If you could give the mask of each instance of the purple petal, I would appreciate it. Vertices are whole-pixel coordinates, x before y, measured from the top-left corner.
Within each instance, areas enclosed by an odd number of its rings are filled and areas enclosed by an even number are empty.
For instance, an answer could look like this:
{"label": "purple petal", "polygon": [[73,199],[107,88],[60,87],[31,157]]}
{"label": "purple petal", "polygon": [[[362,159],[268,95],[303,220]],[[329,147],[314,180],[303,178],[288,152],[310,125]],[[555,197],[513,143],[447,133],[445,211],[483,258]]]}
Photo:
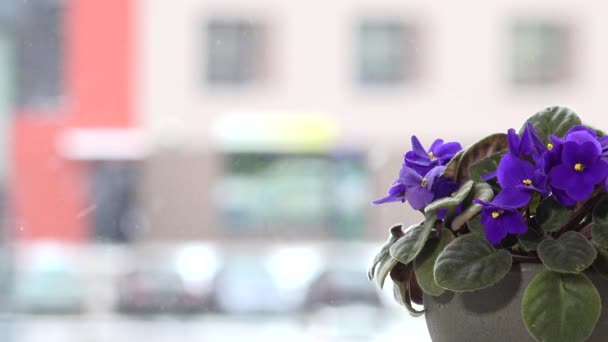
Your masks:
{"label": "purple petal", "polygon": [[560,164],[552,169],[549,176],[551,186],[559,189],[566,190],[576,185],[577,172],[571,166],[564,164]]}
{"label": "purple petal", "polygon": [[523,179],[531,179],[534,175],[536,168],[530,163],[520,159],[509,153],[502,158],[497,169],[497,176],[498,182],[503,188],[514,187],[522,184]]}
{"label": "purple petal", "polygon": [[578,155],[579,149],[579,145],[576,143],[571,141],[569,142],[565,142],[562,146],[562,159],[563,163],[570,165],[573,165],[579,162]]}
{"label": "purple petal", "polygon": [[432,201],[434,196],[432,192],[422,187],[418,186],[419,187],[414,187],[406,189],[406,194],[407,200],[410,204],[413,209],[418,210],[422,209]]}
{"label": "purple petal", "polygon": [[405,200],[405,196],[404,198],[406,188],[403,184],[397,183],[394,182],[388,192],[388,195],[384,197],[374,201],[372,201],[372,204],[376,205],[385,203],[394,202],[404,202]]}
{"label": "purple petal", "polygon": [[524,233],[529,229],[525,222],[522,216],[517,211],[512,213],[506,213],[502,215],[502,223],[505,227],[508,233],[515,234],[520,234]]}
{"label": "purple petal", "polygon": [[588,127],[581,125],[576,125],[569,129],[569,131],[565,134],[565,138],[568,139],[569,135],[576,132],[586,132],[591,136],[594,138],[597,138],[597,133],[592,129]]}
{"label": "purple petal", "polygon": [[[593,192],[594,188],[594,184],[584,182],[580,180],[577,185],[566,189],[567,194],[573,199],[577,201],[583,201],[587,199]],[[582,178],[581,176],[576,178]]]}
{"label": "purple petal", "polygon": [[505,226],[498,219],[494,219],[490,217],[490,221],[491,220],[495,221],[484,224],[484,228],[488,242],[494,245],[499,244],[507,235],[507,230]]}
{"label": "purple petal", "polygon": [[561,145],[566,142],[565,141],[565,140],[561,138],[554,135],[549,135],[549,139],[553,145]]}
{"label": "purple petal", "polygon": [[595,163],[587,165],[587,166],[583,173],[585,183],[593,184],[594,185],[599,183],[607,177],[608,173],[608,163],[603,158],[599,158]]}
{"label": "purple petal", "polygon": [[580,145],[587,143],[591,143],[596,148],[597,154],[601,154],[602,149],[600,143],[596,138],[595,134],[591,134],[588,130],[584,129],[580,129],[582,130],[575,131],[566,135],[566,142],[573,142]]}
{"label": "purple petal", "polygon": [[427,180],[427,186],[426,188],[430,190],[433,186],[435,179],[439,177],[444,171],[446,167],[444,166],[436,166],[428,172],[425,176]]}
{"label": "purple petal", "polygon": [[526,128],[528,131],[532,140],[534,146],[537,151],[537,152],[541,153],[547,150],[547,146],[543,143],[539,136],[537,131],[533,125],[531,123],[527,123]]}
{"label": "purple petal", "polygon": [[507,135],[507,140],[509,151],[514,154],[519,156],[519,152],[520,138],[519,136],[514,129],[513,130],[512,128],[508,130]]}
{"label": "purple petal", "polygon": [[445,142],[441,139],[436,139],[432,144],[429,150],[429,152],[433,152],[436,156],[438,152],[438,151],[444,143]]}
{"label": "purple petal", "polygon": [[528,191],[518,189],[514,188],[507,188],[500,191],[491,203],[500,207],[515,208],[519,208],[523,207],[528,204],[532,197],[532,194]]}
{"label": "purple petal", "polygon": [[520,156],[531,156],[534,148],[533,142],[530,130],[529,129],[527,125],[520,140],[519,148],[519,152]]}
{"label": "purple petal", "polygon": [[420,157],[424,158],[425,156],[428,160],[428,155],[426,151],[419,140],[414,134],[411,138],[411,141],[413,152]]}
{"label": "purple petal", "polygon": [[435,153],[436,157],[440,159],[441,163],[446,163],[450,161],[458,152],[462,150],[462,147],[460,143],[456,142],[449,142],[440,146]]}
{"label": "purple petal", "polygon": [[401,172],[400,170],[399,181],[403,184],[404,184],[406,188],[418,186],[422,183],[422,178],[424,178],[413,169],[408,167],[402,167]]}
{"label": "purple petal", "polygon": [[594,144],[589,142],[581,144],[578,152],[579,162],[587,167],[596,162],[601,155],[601,150],[599,153]]}
{"label": "purple petal", "polygon": [[405,197],[394,195],[390,195],[386,196],[377,200],[372,201],[371,203],[375,205],[376,205],[393,202],[403,202],[405,201]]}
{"label": "purple petal", "polygon": [[563,205],[568,207],[576,205],[576,201],[569,197],[565,191],[563,190],[557,189],[553,189],[552,194],[559,203]]}
{"label": "purple petal", "polygon": [[497,177],[497,170],[495,170],[491,172],[486,174],[482,175],[482,179],[485,181],[487,181],[496,177]]}

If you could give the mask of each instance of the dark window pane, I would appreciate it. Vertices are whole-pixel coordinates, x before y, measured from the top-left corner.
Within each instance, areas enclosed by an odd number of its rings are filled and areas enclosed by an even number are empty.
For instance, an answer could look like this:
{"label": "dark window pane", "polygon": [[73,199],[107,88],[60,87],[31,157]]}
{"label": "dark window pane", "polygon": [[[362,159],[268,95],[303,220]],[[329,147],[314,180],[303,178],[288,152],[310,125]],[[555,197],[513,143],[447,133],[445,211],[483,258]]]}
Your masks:
{"label": "dark window pane", "polygon": [[512,31],[512,81],[516,84],[544,84],[555,83],[567,79],[569,72],[570,57],[569,44],[569,30],[565,27],[557,23],[541,22],[534,22],[519,22],[514,25]]}
{"label": "dark window pane", "polygon": [[137,222],[138,216],[136,201],[136,183],[135,166],[127,162],[107,161],[99,161],[92,164],[91,194],[92,198],[92,213],[95,239],[103,241],[125,242],[133,239],[134,229],[139,226]]}
{"label": "dark window pane", "polygon": [[58,0],[31,0],[21,2],[17,10],[18,14],[14,26],[14,40],[16,51],[16,100],[19,108],[42,108],[56,106],[63,93],[63,61],[64,53],[63,26],[64,8]]}
{"label": "dark window pane", "polygon": [[345,238],[360,238],[363,231],[367,201],[366,173],[362,155],[358,154],[342,156],[291,154],[239,154],[226,155],[226,173],[222,182],[220,201],[223,222],[227,231],[265,235],[271,232],[276,235],[282,235],[307,231],[311,236],[330,235]]}
{"label": "dark window pane", "polygon": [[211,20],[207,26],[207,60],[206,77],[208,82],[213,83],[241,83],[253,81],[260,79],[263,67],[262,62],[263,52],[264,30],[261,25],[247,21],[235,20]]}
{"label": "dark window pane", "polygon": [[368,20],[361,23],[359,27],[359,78],[361,83],[370,83],[385,84],[398,83],[412,77],[415,67],[414,62],[415,37],[414,30],[403,23],[394,21]]}

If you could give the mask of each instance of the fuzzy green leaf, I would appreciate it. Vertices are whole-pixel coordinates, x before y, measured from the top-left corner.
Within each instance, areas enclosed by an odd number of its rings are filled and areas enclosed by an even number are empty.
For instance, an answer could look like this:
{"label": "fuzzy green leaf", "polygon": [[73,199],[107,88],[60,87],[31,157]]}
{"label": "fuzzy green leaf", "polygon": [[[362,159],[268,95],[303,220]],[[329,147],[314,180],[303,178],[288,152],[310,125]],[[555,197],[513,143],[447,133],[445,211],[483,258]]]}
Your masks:
{"label": "fuzzy green leaf", "polygon": [[595,270],[601,275],[606,278],[608,278],[608,250],[603,249],[598,247],[597,252],[597,257],[594,262],[592,266],[594,270]]}
{"label": "fuzzy green leaf", "polygon": [[[472,203],[466,208],[457,216],[453,219],[451,223],[451,227],[454,231],[458,230],[468,221],[477,215],[481,211],[482,207],[481,205],[476,203]],[[494,193],[490,185],[486,183],[475,183],[472,190],[473,194],[473,199],[477,199],[488,202],[491,201],[494,196]]]}
{"label": "fuzzy green leaf", "polygon": [[538,255],[548,269],[558,272],[565,273],[580,273],[591,265],[597,256],[597,252],[591,243],[584,236],[577,232],[573,231],[569,231],[561,235],[557,240],[551,239],[546,239],[541,242],[538,247]]}
{"label": "fuzzy green leaf", "polygon": [[594,207],[592,213],[592,219],[594,224],[602,226],[608,226],[608,196],[604,196]]}
{"label": "fuzzy green leaf", "polygon": [[439,256],[436,262],[434,272],[435,280],[438,285],[444,288],[454,291],[471,291],[488,287],[493,285],[503,278],[511,268],[512,258],[510,254],[505,250],[497,250],[482,237],[477,234],[469,234],[458,238],[448,245]]}
{"label": "fuzzy green leaf", "polygon": [[459,205],[469,194],[473,186],[473,181],[468,181],[461,186],[452,196],[443,198],[435,201],[429,204],[425,208],[425,213],[429,213],[441,209],[455,207]]}
{"label": "fuzzy green leaf", "polygon": [[411,288],[410,284],[414,269],[413,264],[405,265],[399,263],[391,272],[390,274],[393,281],[393,293],[395,300],[406,308],[411,315],[415,317],[422,315],[425,311],[420,311],[415,309],[412,304],[411,292]]}
{"label": "fuzzy green leaf", "polygon": [[[390,257],[389,250],[392,245],[400,238],[404,235],[403,229],[401,224],[397,224],[389,229],[389,236],[386,242],[382,246],[380,251],[375,257],[368,271],[368,277],[370,281],[374,279],[378,265],[382,262],[388,257]],[[384,281],[382,279],[382,284]]]}
{"label": "fuzzy green leaf", "polygon": [[[582,121],[576,113],[569,108],[557,106],[549,107],[535,114],[526,121],[526,124],[529,122],[534,126],[537,131],[540,138],[545,144],[549,143],[549,135],[554,135],[563,138],[569,129],[577,125],[581,125]],[[524,125],[519,131],[520,136],[526,125]]]}
{"label": "fuzzy green leaf", "polygon": [[485,229],[482,223],[481,222],[481,217],[479,214],[471,218],[467,223],[467,225],[469,229],[472,233],[481,234],[479,235],[485,238]]}
{"label": "fuzzy green leaf", "polygon": [[539,245],[546,237],[546,233],[542,229],[530,226],[525,234],[518,234],[518,240],[521,246],[528,252],[537,250]]}
{"label": "fuzzy green leaf", "polygon": [[535,219],[544,231],[551,232],[559,231],[570,219],[572,215],[572,209],[565,207],[557,202],[556,200],[550,197],[541,202],[538,208],[537,206]]}
{"label": "fuzzy green leaf", "polygon": [[601,298],[593,283],[583,274],[562,274],[546,270],[536,276],[529,285],[524,294],[522,305],[522,317],[526,327],[530,333],[537,341],[558,342],[583,342],[591,334],[600,316],[601,308]]}
{"label": "fuzzy green leaf", "polygon": [[442,295],[445,290],[437,285],[434,278],[434,267],[438,256],[449,243],[454,239],[454,235],[447,229],[443,229],[440,233],[439,237],[435,239],[430,239],[425,246],[422,251],[415,260],[415,272],[418,283],[424,292],[434,296]]}
{"label": "fuzzy green leaf", "polygon": [[421,224],[407,231],[403,237],[398,240],[391,246],[389,250],[391,257],[406,265],[413,261],[420,252],[426,243],[437,218],[437,214],[433,212],[428,214],[425,221]]}
{"label": "fuzzy green leaf", "polygon": [[440,176],[446,178],[450,179],[455,181],[457,176],[458,168],[460,161],[465,151],[466,150],[461,150],[446,164],[446,168]]}
{"label": "fuzzy green leaf", "polygon": [[469,173],[470,179],[476,182],[484,182],[482,177],[485,175],[495,171],[496,170],[501,159],[505,155],[506,151],[501,151],[490,156],[473,164],[469,168]]}
{"label": "fuzzy green leaf", "polygon": [[507,135],[503,133],[497,133],[484,138],[467,148],[463,154],[458,166],[456,176],[456,181],[461,184],[471,179],[469,173],[469,168],[474,164],[493,155],[494,154],[507,148]]}
{"label": "fuzzy green leaf", "polygon": [[602,248],[608,248],[608,226],[604,225],[593,224],[592,229],[592,239],[594,243],[598,246]]}

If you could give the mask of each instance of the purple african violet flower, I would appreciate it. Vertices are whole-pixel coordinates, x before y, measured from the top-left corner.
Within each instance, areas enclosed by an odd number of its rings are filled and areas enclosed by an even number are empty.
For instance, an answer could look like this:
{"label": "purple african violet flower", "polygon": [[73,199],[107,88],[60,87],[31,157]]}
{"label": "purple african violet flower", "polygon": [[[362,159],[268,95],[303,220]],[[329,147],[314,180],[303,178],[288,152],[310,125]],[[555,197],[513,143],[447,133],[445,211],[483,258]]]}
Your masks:
{"label": "purple african violet flower", "polygon": [[424,176],[419,175],[415,170],[404,165],[400,172],[399,178],[393,182],[387,196],[371,203],[375,204],[379,204],[398,201],[406,202],[406,199],[415,210],[421,210],[436,198],[433,187],[440,174],[445,170],[445,166],[438,166],[432,169]]}
{"label": "purple african violet flower", "polygon": [[541,169],[529,162],[518,158],[512,154],[507,154],[501,160],[497,170],[497,179],[499,184],[503,189],[497,196],[496,200],[502,201],[504,204],[514,208],[519,208],[528,204],[532,197],[532,193],[536,192],[544,196],[549,194],[546,181],[546,177]]}
{"label": "purple african violet flower", "polygon": [[463,148],[458,142],[449,142],[445,143],[442,139],[435,140],[428,151],[426,151],[416,136],[412,136],[411,140],[412,144],[412,151],[407,152],[405,155],[405,165],[417,171],[420,175],[424,175],[430,171],[435,166],[447,164],[453,157],[457,153]]}
{"label": "purple african violet flower", "polygon": [[481,213],[481,221],[484,227],[486,235],[486,239],[492,244],[498,244],[509,234],[518,234],[525,233],[528,228],[521,214],[517,209],[507,206],[495,201],[489,203],[479,200],[474,201],[483,206]]}
{"label": "purple african violet flower", "polygon": [[526,126],[521,138],[513,128],[509,129],[507,133],[507,140],[509,151],[512,154],[518,157],[523,157],[530,156],[534,148],[533,142],[530,131],[529,126]]}
{"label": "purple african violet flower", "polygon": [[535,128],[531,123],[527,123],[520,137],[514,129],[509,129],[507,135],[507,140],[509,151],[512,154],[520,158],[531,157],[534,161],[538,160],[547,149],[541,140]]}
{"label": "purple african violet flower", "polygon": [[608,162],[601,157],[601,147],[599,142],[587,131],[581,130],[569,134],[562,146],[561,157],[561,163],[552,168],[549,175],[551,187],[555,189],[563,190],[567,196],[576,201],[582,201],[591,195],[596,185],[604,181],[608,173]]}

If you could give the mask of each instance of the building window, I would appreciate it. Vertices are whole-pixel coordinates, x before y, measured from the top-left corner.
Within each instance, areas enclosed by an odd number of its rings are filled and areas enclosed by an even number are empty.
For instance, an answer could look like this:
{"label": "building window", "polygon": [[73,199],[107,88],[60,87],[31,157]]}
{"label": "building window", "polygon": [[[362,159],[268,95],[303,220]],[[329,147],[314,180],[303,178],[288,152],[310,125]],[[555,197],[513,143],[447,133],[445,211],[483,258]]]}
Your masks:
{"label": "building window", "polygon": [[412,78],[416,69],[414,52],[417,46],[415,30],[401,21],[373,20],[364,20],[358,26],[358,53],[359,57],[358,66],[359,81],[364,84],[397,84]]}
{"label": "building window", "polygon": [[63,72],[64,48],[63,24],[65,12],[61,0],[32,0],[18,2],[15,10],[16,16],[13,21],[16,73],[16,104],[19,109],[42,109],[50,107],[56,107],[64,94],[63,85],[64,81]]}
{"label": "building window", "polygon": [[93,225],[93,238],[98,241],[107,242],[128,242],[134,239],[141,222],[137,204],[137,167],[129,162],[119,161],[96,161],[91,164],[91,209]]}
{"label": "building window", "polygon": [[558,23],[535,21],[519,21],[512,26],[512,82],[516,84],[535,84],[540,85],[560,82],[568,78],[570,70],[570,37],[568,28]]}
{"label": "building window", "polygon": [[244,20],[222,20],[214,19],[207,23],[206,30],[207,43],[206,48],[207,63],[206,68],[206,80],[213,84],[235,84],[246,83],[260,80],[264,73],[264,50],[266,30],[262,24]]}
{"label": "building window", "polygon": [[297,236],[308,238],[330,235],[343,238],[361,238],[364,228],[368,194],[367,175],[362,154],[326,155],[255,153],[237,153],[225,155],[225,170],[219,193],[219,205],[223,224],[228,232],[262,236],[269,233],[282,236]]}

